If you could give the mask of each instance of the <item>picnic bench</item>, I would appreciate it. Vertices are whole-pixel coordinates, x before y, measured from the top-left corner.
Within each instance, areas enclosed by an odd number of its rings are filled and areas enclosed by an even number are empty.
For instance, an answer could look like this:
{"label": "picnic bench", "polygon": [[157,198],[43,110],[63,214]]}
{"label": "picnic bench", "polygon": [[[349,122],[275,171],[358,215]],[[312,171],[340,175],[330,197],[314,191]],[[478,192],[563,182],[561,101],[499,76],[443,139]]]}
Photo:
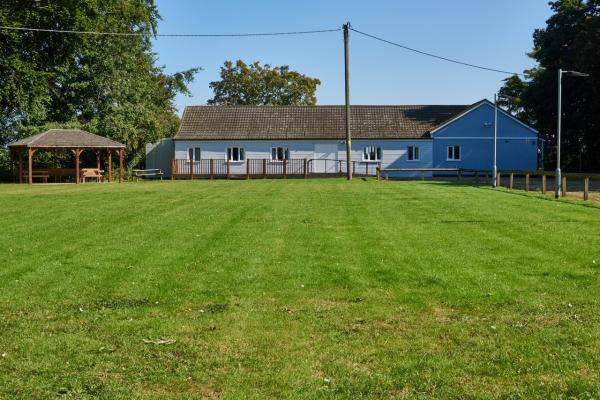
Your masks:
{"label": "picnic bench", "polygon": [[[44,183],[48,183],[48,180],[50,176],[49,171],[43,170],[33,170],[31,175],[32,179],[41,179]],[[29,177],[28,172],[24,171],[22,175],[23,175],[23,179],[26,181]]]}
{"label": "picnic bench", "polygon": [[159,177],[162,181],[164,175],[161,169],[134,169],[133,172],[137,182],[140,178],[153,177]]}
{"label": "picnic bench", "polygon": [[97,183],[101,182],[103,175],[103,170],[95,168],[85,168],[81,169],[81,180],[84,184],[86,181],[86,179],[95,179]]}

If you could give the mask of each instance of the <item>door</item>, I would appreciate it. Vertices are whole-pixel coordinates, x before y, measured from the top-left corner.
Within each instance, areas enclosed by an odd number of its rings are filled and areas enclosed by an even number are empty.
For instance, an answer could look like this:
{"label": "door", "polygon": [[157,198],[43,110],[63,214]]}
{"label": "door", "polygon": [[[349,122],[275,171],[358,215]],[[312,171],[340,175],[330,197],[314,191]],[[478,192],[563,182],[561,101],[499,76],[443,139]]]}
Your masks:
{"label": "door", "polygon": [[334,173],[338,172],[338,165],[337,159],[338,151],[338,147],[337,143],[318,143],[314,145],[314,158],[312,168],[312,173]]}

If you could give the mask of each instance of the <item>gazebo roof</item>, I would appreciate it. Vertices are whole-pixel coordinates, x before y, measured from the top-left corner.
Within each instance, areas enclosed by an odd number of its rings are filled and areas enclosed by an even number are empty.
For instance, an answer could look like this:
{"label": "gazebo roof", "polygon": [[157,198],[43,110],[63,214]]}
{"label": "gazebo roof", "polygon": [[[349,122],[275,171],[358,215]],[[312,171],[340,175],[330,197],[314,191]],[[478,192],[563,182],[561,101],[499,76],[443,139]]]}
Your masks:
{"label": "gazebo roof", "polygon": [[121,149],[126,148],[124,144],[112,140],[105,137],[100,136],[78,129],[51,129],[42,133],[25,138],[8,145],[12,148],[106,148]]}

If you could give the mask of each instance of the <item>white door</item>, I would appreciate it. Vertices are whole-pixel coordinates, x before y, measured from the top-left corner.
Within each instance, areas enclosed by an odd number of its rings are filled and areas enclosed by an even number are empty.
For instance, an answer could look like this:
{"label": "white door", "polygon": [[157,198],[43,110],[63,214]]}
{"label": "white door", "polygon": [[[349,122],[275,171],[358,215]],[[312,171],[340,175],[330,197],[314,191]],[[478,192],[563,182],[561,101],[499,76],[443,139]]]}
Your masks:
{"label": "white door", "polygon": [[337,158],[338,152],[338,147],[337,143],[318,143],[314,145],[314,158],[312,168],[312,173],[334,173],[338,172]]}

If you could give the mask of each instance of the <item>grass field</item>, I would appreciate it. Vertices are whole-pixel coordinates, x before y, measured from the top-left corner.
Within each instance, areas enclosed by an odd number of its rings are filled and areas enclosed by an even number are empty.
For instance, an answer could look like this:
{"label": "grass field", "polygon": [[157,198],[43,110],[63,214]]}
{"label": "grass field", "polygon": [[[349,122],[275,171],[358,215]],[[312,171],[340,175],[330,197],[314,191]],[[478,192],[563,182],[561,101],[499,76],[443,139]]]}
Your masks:
{"label": "grass field", "polygon": [[0,398],[148,399],[239,398],[345,399],[392,398],[555,398],[584,399],[600,397],[600,207],[591,203],[554,201],[531,195],[445,183],[356,181],[337,180],[194,181],[64,186],[0,186]]}

